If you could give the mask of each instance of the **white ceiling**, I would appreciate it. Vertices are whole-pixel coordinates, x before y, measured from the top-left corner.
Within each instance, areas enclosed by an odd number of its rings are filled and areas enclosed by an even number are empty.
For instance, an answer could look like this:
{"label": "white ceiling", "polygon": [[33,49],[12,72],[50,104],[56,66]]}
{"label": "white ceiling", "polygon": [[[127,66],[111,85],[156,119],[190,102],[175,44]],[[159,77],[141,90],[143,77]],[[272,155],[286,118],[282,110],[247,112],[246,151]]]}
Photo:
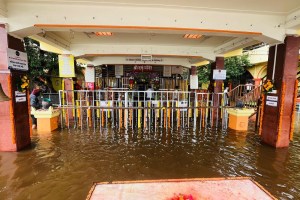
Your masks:
{"label": "white ceiling", "polygon": [[130,33],[118,32],[117,30],[113,30],[113,36],[97,36],[92,32],[65,32],[59,31],[61,32],[50,32],[55,34],[59,37],[73,44],[79,44],[83,43],[88,44],[93,44],[98,43],[104,45],[118,44],[129,45],[156,45],[179,46],[185,46],[198,47],[200,46],[205,47],[214,46],[218,46],[224,43],[233,39],[233,37],[221,36],[207,36],[203,35],[200,39],[187,39],[183,38],[184,34],[173,34],[151,33]]}
{"label": "white ceiling", "polygon": [[[114,56],[148,54],[170,58],[188,59],[187,65],[195,64],[190,58],[214,60],[216,56],[224,56],[225,53],[261,42],[272,44],[283,42],[286,34],[296,34],[297,28],[300,24],[300,0],[250,0],[246,1],[236,0],[154,0],[150,1],[140,0],[6,0],[4,5],[0,0],[0,8],[2,7],[2,16],[6,16],[5,22],[9,28],[9,33],[18,37],[31,36],[42,41],[61,49],[65,53],[69,53],[81,57],[85,55],[94,55],[89,57],[90,61],[103,59],[103,56],[112,56],[112,61],[115,60]],[[112,37],[98,37],[92,33],[100,31],[106,31],[114,33]],[[183,34],[202,34],[200,39],[184,39]],[[179,61],[174,59],[174,63],[168,64],[175,64]]]}
{"label": "white ceiling", "polygon": [[168,7],[200,9],[205,9],[223,11],[230,11],[256,13],[284,14],[287,14],[295,10],[300,8],[300,0],[243,0],[153,0],[149,1],[143,0],[6,0],[6,2],[28,2],[51,3],[57,3],[80,4],[103,4],[110,5],[133,6],[141,6],[164,7]]}

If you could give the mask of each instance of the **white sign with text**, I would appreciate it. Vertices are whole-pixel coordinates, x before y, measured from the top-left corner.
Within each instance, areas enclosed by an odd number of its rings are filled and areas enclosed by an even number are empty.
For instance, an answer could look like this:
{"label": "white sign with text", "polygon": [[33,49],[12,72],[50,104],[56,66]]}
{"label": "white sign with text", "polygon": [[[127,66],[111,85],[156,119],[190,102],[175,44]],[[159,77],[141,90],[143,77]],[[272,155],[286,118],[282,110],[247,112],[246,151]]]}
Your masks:
{"label": "white sign with text", "polygon": [[266,105],[274,107],[277,107],[277,102],[271,101],[266,101]]}
{"label": "white sign with text", "polygon": [[274,101],[278,101],[278,96],[267,96],[267,100]]}
{"label": "white sign with text", "polygon": [[226,70],[220,70],[216,69],[214,70],[213,71],[213,80],[225,80],[226,78]]}
{"label": "white sign with text", "polygon": [[28,70],[28,63],[27,54],[23,52],[8,48],[7,50],[8,64],[8,69],[10,69],[26,71]]}

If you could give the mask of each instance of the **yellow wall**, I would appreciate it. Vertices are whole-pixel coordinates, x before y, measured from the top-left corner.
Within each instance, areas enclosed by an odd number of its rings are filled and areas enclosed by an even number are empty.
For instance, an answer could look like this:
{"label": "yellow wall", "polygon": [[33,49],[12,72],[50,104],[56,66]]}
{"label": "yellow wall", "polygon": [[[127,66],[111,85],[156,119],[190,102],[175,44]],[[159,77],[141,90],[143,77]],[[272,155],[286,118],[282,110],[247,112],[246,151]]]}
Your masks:
{"label": "yellow wall", "polygon": [[252,67],[247,69],[251,74],[253,77],[254,78],[261,78],[265,76],[267,72],[267,67],[266,69],[267,63],[268,62],[263,62],[265,63],[260,63],[255,65]]}
{"label": "yellow wall", "polygon": [[239,50],[232,51],[225,54],[224,55],[225,58],[229,57],[238,56],[242,55],[242,49],[237,49]]}

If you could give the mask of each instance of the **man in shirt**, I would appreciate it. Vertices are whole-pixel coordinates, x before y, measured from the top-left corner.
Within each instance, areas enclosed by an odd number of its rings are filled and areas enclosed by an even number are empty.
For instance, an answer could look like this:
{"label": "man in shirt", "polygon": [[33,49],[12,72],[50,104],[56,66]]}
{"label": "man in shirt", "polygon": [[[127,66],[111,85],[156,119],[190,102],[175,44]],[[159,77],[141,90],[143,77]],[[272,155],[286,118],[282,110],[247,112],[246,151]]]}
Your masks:
{"label": "man in shirt", "polygon": [[[40,109],[41,108],[41,104],[39,102],[38,96],[39,96],[41,92],[41,88],[40,90],[39,86],[35,85],[35,87],[31,93],[30,96],[30,106],[36,109]],[[37,124],[37,119],[33,116],[35,115],[31,115],[32,121],[32,129],[35,129]]]}

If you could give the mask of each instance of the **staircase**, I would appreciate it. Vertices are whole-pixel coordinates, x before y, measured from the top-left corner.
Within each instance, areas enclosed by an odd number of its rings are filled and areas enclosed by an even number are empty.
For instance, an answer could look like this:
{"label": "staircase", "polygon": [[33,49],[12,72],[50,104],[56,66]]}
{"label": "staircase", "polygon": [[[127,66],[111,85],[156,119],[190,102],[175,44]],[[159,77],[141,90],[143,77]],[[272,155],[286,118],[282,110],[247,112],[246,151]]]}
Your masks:
{"label": "staircase", "polygon": [[257,107],[257,103],[260,97],[261,92],[262,88],[262,85],[257,86],[251,85],[239,85],[233,89],[229,92],[228,93],[229,98],[230,106],[234,106],[233,107],[240,104],[244,105],[247,108],[255,108]]}

